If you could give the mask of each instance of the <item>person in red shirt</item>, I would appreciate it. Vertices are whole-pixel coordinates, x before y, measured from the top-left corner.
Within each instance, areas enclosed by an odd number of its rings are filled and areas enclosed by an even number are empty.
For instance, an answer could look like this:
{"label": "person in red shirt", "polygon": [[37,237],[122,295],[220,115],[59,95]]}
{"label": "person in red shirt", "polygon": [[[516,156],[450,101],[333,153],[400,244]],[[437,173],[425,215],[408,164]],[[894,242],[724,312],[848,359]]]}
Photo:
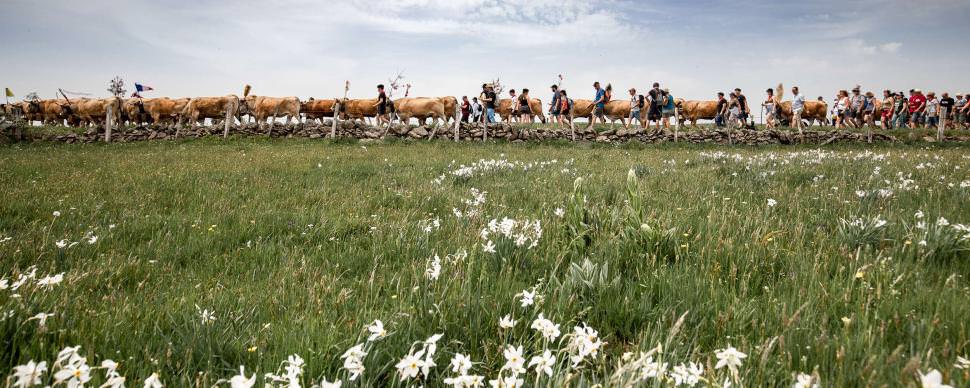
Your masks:
{"label": "person in red shirt", "polygon": [[921,127],[924,121],[924,112],[926,104],[926,98],[919,89],[913,90],[909,99],[910,128],[913,129]]}
{"label": "person in red shirt", "polygon": [[471,105],[466,95],[462,97],[461,112],[461,122],[468,123],[471,112]]}

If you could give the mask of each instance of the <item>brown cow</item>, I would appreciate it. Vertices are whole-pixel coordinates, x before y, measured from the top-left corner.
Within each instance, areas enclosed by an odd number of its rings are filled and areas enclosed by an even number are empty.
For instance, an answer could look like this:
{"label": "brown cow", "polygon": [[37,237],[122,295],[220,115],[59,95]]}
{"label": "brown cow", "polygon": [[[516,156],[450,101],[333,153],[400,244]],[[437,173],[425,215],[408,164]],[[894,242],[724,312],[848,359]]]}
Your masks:
{"label": "brown cow", "polygon": [[270,119],[270,131],[271,131],[276,118],[282,116],[286,116],[285,125],[288,125],[291,119],[295,118],[298,123],[303,123],[299,113],[300,113],[301,102],[297,97],[276,97],[256,96],[250,95],[245,98],[244,103],[261,129],[267,119]]}
{"label": "brown cow", "polygon": [[676,104],[680,116],[678,120],[683,123],[690,121],[692,127],[697,127],[697,120],[714,120],[717,114],[717,107],[718,101],[714,100],[706,100],[702,101],[696,100],[681,100],[677,99]]}
{"label": "brown cow", "polygon": [[414,98],[427,99],[437,99],[441,101],[444,107],[444,111],[446,116],[446,123],[455,118],[458,104],[457,98],[452,96],[446,97],[416,97]]}
{"label": "brown cow", "polygon": [[143,102],[144,109],[150,117],[151,121],[157,125],[164,123],[170,123],[174,125],[181,124],[181,116],[189,100],[188,98],[175,99],[175,100],[165,97],[161,98],[146,99]]}
{"label": "brown cow", "polygon": [[[626,119],[630,118],[631,110],[631,105],[629,100],[612,100],[604,105],[604,116],[610,120],[612,129],[617,120],[621,121],[625,127],[629,128],[629,125],[632,125],[632,118],[628,124],[626,123]],[[641,127],[646,127],[646,115],[641,115],[640,123]]]}
{"label": "brown cow", "polygon": [[[537,98],[530,98],[529,105],[531,111],[534,118],[538,118],[543,123],[547,122],[543,113],[541,100]],[[511,113],[512,99],[500,99],[495,113],[499,115],[503,118],[508,118],[508,115]],[[520,113],[516,112],[513,117],[518,117]]]}
{"label": "brown cow", "polygon": [[32,121],[43,121],[43,109],[40,100],[28,100],[20,102],[20,111],[23,117],[28,123],[28,125],[32,125]]}
{"label": "brown cow", "polygon": [[[827,120],[828,105],[823,101],[806,101],[804,110],[801,116],[802,120],[808,120],[810,126],[814,125],[816,121],[822,126]],[[790,122],[793,117],[791,106],[792,101],[785,101],[780,104],[781,112],[781,118]]]}
{"label": "brown cow", "polygon": [[79,121],[82,126],[102,124],[107,120],[109,108],[114,125],[120,125],[122,114],[122,99],[117,97],[112,97],[103,99],[76,99],[71,101],[70,106],[73,113],[77,115]]}
{"label": "brown cow", "polygon": [[369,117],[377,117],[377,98],[374,99],[344,99],[340,106],[340,115],[342,119],[348,119],[353,120],[360,119],[364,120]]}
{"label": "brown cow", "polygon": [[323,118],[333,118],[335,105],[337,100],[335,99],[325,99],[317,100],[311,97],[308,101],[302,104],[300,110],[305,116],[306,120],[318,119],[322,121]]}
{"label": "brown cow", "polygon": [[72,111],[69,102],[62,100],[52,99],[54,100],[42,100],[38,101],[42,120],[45,124],[51,124],[64,125],[65,121],[71,122]]}
{"label": "brown cow", "polygon": [[197,127],[200,119],[204,121],[205,118],[216,119],[234,119],[238,113],[240,104],[239,99],[236,95],[228,95],[221,97],[198,97],[190,99],[186,105],[183,114],[192,124],[193,128]]}
{"label": "brown cow", "polygon": [[411,117],[418,119],[422,126],[427,118],[433,119],[433,125],[437,125],[438,119],[446,120],[446,112],[444,108],[444,103],[438,98],[402,98],[393,101],[394,109],[402,123],[408,123]]}
{"label": "brown cow", "polygon": [[146,124],[150,123],[151,115],[145,108],[145,103],[154,99],[130,98],[123,101],[123,111],[129,123],[136,125]]}
{"label": "brown cow", "polygon": [[[582,99],[574,99],[572,105],[570,114],[572,117],[572,119],[579,118],[585,118],[589,121],[585,128],[589,128],[592,123],[591,121],[594,105],[592,100]],[[567,120],[571,119],[567,115]]]}

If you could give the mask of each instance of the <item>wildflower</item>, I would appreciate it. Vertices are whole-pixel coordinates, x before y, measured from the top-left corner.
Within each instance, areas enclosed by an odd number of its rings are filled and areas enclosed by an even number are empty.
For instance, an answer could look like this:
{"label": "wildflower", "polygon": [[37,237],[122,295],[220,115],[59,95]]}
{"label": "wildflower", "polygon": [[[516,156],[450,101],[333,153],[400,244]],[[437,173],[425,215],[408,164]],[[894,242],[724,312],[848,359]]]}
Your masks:
{"label": "wildflower", "polygon": [[777,203],[777,201],[771,198],[768,198],[767,201],[767,206],[770,207],[774,207]]}
{"label": "wildflower", "polygon": [[535,289],[533,287],[532,291],[524,290],[522,291],[521,296],[520,303],[523,308],[534,304],[536,295]]}
{"label": "wildflower", "polygon": [[62,239],[55,242],[56,247],[62,249],[66,247],[67,247],[68,243],[70,242],[64,239]]}
{"label": "wildflower", "polygon": [[574,367],[580,364],[587,357],[597,357],[599,349],[605,344],[598,338],[598,332],[584,323],[583,326],[575,326],[570,342],[567,347],[571,351],[572,355],[570,358]]}
{"label": "wildflower", "polygon": [[27,319],[28,321],[32,320],[36,320],[38,321],[38,325],[42,328],[46,327],[46,322],[48,318],[55,315],[54,313],[39,313]]}
{"label": "wildflower", "polygon": [[565,214],[565,212],[563,208],[559,208],[557,207],[554,211],[554,215],[559,218],[563,218]]}
{"label": "wildflower", "polygon": [[920,383],[923,388],[954,388],[949,385],[943,384],[942,379],[942,374],[938,370],[934,369],[925,375],[920,372]]}
{"label": "wildflower", "polygon": [[499,377],[498,379],[490,380],[489,385],[494,388],[519,388],[524,386],[524,380],[517,377],[518,376],[512,375],[514,376]]}
{"label": "wildflower", "polygon": [[441,271],[441,261],[438,255],[434,255],[434,257],[430,264],[430,266],[426,269],[425,273],[428,278],[433,281],[438,279],[440,275]]}
{"label": "wildflower", "polygon": [[416,353],[410,353],[398,362],[396,366],[401,379],[414,378],[420,373],[421,369],[424,365],[422,358],[424,354],[424,350],[421,350]]}
{"label": "wildflower", "polygon": [[534,366],[535,373],[538,375],[545,373],[546,375],[551,377],[553,373],[552,368],[556,362],[556,357],[552,355],[551,351],[547,349],[541,356],[534,356],[529,363],[530,368]]}
{"label": "wildflower", "polygon": [[46,361],[42,361],[36,364],[32,359],[27,364],[14,366],[13,376],[15,379],[13,386],[16,387],[27,387],[41,384],[41,377],[47,370],[47,366]]}
{"label": "wildflower", "polygon": [[87,241],[89,245],[91,245],[95,244],[98,240],[99,239],[98,236],[97,236],[91,235],[93,236],[88,237]]}
{"label": "wildflower", "polygon": [[681,364],[674,367],[670,376],[675,380],[675,386],[684,385],[693,386],[697,384],[703,374],[703,365],[692,362],[687,363],[689,364]]}
{"label": "wildflower", "polygon": [[204,326],[212,323],[216,321],[215,312],[207,309],[201,309],[197,304],[196,306],[197,310],[200,316],[201,322]]}
{"label": "wildflower", "polygon": [[443,382],[447,385],[450,385],[454,387],[469,388],[482,386],[484,377],[479,375],[461,375],[461,376],[445,378]]}
{"label": "wildflower", "polygon": [[162,388],[163,386],[162,382],[161,382],[158,373],[152,373],[149,377],[145,379],[144,384],[144,388]]}
{"label": "wildflower", "polygon": [[715,366],[715,369],[720,369],[726,366],[734,373],[736,373],[738,367],[742,366],[742,360],[748,356],[744,353],[740,352],[735,348],[730,346],[726,349],[720,349],[716,351],[716,357],[718,361]]}
{"label": "wildflower", "polygon": [[61,212],[59,211],[55,211],[52,213],[54,217],[58,217],[61,216]]}
{"label": "wildflower", "polygon": [[54,374],[55,385],[56,384],[66,383],[68,387],[77,387],[82,386],[91,379],[90,372],[90,368],[83,357],[79,357],[74,362],[70,362]]}
{"label": "wildflower", "polygon": [[512,319],[511,315],[505,315],[504,317],[500,318],[499,323],[499,327],[503,329],[510,329],[515,326],[516,322],[516,321]]}
{"label": "wildflower", "polygon": [[648,357],[644,360],[643,365],[640,370],[640,376],[641,380],[648,380],[652,378],[657,379],[661,379],[665,376],[668,365],[667,363],[662,363],[658,360],[659,361],[654,361],[652,357]]}
{"label": "wildflower", "polygon": [[490,240],[488,240],[481,246],[483,247],[483,251],[489,253],[494,253],[496,252],[494,243]]}
{"label": "wildflower", "polygon": [[970,369],[970,359],[969,359],[965,357],[957,356],[957,363],[953,365],[958,369],[964,370],[966,369]]}
{"label": "wildflower", "polygon": [[367,355],[367,352],[363,351],[363,344],[358,344],[346,351],[340,358],[344,359],[344,367],[351,375],[349,379],[352,381],[356,380],[365,370],[365,368],[362,362],[362,358]]}
{"label": "wildflower", "polygon": [[541,312],[538,317],[532,323],[531,328],[535,330],[540,332],[545,339],[550,341],[554,340],[560,336],[560,332],[559,325],[552,322],[544,317]]}
{"label": "wildflower", "polygon": [[49,275],[42,278],[37,281],[37,285],[43,288],[48,289],[53,288],[53,286],[58,284],[62,282],[64,278],[64,272],[54,275]]}
{"label": "wildflower", "polygon": [[858,190],[854,193],[858,196],[856,197],[862,198],[866,196],[867,194],[867,192],[862,190]]}
{"label": "wildflower", "polygon": [[459,374],[460,375],[466,375],[469,370],[471,369],[472,365],[471,359],[466,355],[460,353],[456,353],[453,357],[450,362],[451,367],[451,371]]}
{"label": "wildflower", "polygon": [[924,213],[920,210],[919,210],[913,215],[918,219],[922,219],[924,217]]}
{"label": "wildflower", "polygon": [[381,320],[375,320],[373,323],[367,326],[367,330],[371,333],[366,341],[371,342],[384,338],[387,334],[387,333]]}
{"label": "wildflower", "polygon": [[110,359],[102,360],[101,367],[106,369],[106,382],[99,387],[103,388],[105,387],[112,388],[123,388],[126,378],[120,375],[117,371],[119,364]]}
{"label": "wildflower", "polygon": [[942,227],[947,226],[949,225],[949,221],[946,219],[942,217],[939,217],[936,223],[936,225]]}
{"label": "wildflower", "polygon": [[807,374],[803,373],[799,373],[796,377],[796,381],[792,388],[818,388],[819,384],[815,380],[814,376]]}
{"label": "wildflower", "polygon": [[[325,377],[320,381],[319,388],[341,388],[342,384],[342,380],[336,380],[332,382],[328,381]],[[314,387],[317,388],[316,384]]]}
{"label": "wildflower", "polygon": [[523,349],[521,345],[517,348],[512,345],[508,345],[506,349],[503,352],[506,362],[502,369],[503,370],[508,370],[517,375],[518,374],[525,372],[524,366],[525,360],[523,354]]}

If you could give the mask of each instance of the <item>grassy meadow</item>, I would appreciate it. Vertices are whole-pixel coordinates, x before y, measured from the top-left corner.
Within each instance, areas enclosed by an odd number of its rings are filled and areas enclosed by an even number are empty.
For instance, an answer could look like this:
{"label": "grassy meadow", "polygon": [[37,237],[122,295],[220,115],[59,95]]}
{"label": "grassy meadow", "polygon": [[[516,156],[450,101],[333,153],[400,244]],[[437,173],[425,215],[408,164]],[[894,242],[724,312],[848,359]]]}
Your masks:
{"label": "grassy meadow", "polygon": [[[29,144],[0,148],[0,385],[35,378],[44,385],[84,381],[91,387],[122,376],[130,387],[159,382],[167,386],[325,386],[338,380],[345,386],[479,386],[524,384],[528,386],[823,386],[929,386],[937,380],[956,387],[970,385],[970,228],[970,158],[967,146],[914,144],[775,147],[541,143],[363,142],[237,138],[93,145]],[[30,362],[46,361],[43,371],[27,371]]]}

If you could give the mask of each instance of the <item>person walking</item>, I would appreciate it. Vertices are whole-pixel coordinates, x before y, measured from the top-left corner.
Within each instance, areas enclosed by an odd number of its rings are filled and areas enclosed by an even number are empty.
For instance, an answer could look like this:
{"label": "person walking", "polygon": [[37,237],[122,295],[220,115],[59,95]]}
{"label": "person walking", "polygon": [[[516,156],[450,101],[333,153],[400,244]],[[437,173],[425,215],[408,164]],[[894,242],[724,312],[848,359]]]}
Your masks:
{"label": "person walking", "polygon": [[670,118],[675,115],[675,103],[674,98],[670,92],[666,87],[662,92],[663,98],[663,102],[661,114],[663,123],[663,129],[670,129]]}
{"label": "person walking", "polygon": [[518,105],[519,101],[515,89],[510,89],[509,92],[510,103],[510,107],[507,115],[503,119],[504,122],[511,124],[518,116]]}
{"label": "person walking", "polygon": [[485,106],[485,123],[495,123],[496,95],[494,91],[494,86],[490,84],[486,84],[485,91],[483,94],[482,101]]}
{"label": "person walking", "polygon": [[568,98],[566,90],[564,89],[559,91],[560,96],[559,101],[559,110],[560,114],[559,119],[559,128],[562,129],[566,125],[571,123],[572,118],[571,111],[573,104],[572,100]]}
{"label": "person walking", "polygon": [[914,89],[910,91],[909,106],[910,128],[915,129],[920,128],[924,124],[925,118],[926,98],[920,89]]}
{"label": "person walking", "polygon": [[870,128],[875,126],[875,99],[874,95],[871,91],[867,91],[864,96],[863,101],[863,107],[862,109],[863,113],[862,117],[865,125],[870,127]]}
{"label": "person walking", "polygon": [[800,92],[798,86],[793,86],[792,88],[793,98],[791,107],[792,111],[792,121],[796,129],[797,129],[801,132],[803,130],[802,115],[804,111],[805,103],[804,96]]}
{"label": "person walking", "polygon": [[883,97],[881,102],[880,123],[880,127],[885,130],[892,129],[892,122],[891,120],[893,112],[894,104],[894,96],[890,90],[884,90]]}
{"label": "person walking", "polygon": [[640,111],[644,104],[644,99],[642,95],[638,96],[635,88],[629,89],[630,99],[630,114],[628,120],[625,124],[625,128],[629,129],[635,119],[637,123],[641,123],[641,116]]}
{"label": "person walking", "polygon": [[929,92],[927,95],[924,112],[925,112],[925,124],[926,128],[936,128],[939,124],[940,106],[940,102],[936,97],[934,92]]}
{"label": "person walking", "polygon": [[740,88],[735,88],[735,93],[737,97],[740,110],[739,118],[742,123],[742,127],[747,124],[748,118],[750,113],[750,109],[746,97],[742,92]]}
{"label": "person walking", "polygon": [[742,127],[741,118],[741,111],[740,102],[737,93],[733,92],[730,95],[730,99],[727,107],[729,120],[728,119],[729,128],[734,129]]}
{"label": "person walking", "polygon": [[480,122],[482,114],[482,107],[479,102],[478,97],[473,97],[471,105],[472,111],[472,118],[471,122],[476,122],[474,123]]}
{"label": "person walking", "polygon": [[594,108],[593,112],[591,116],[591,121],[590,126],[594,125],[599,117],[601,124],[606,122],[604,114],[606,99],[606,91],[600,87],[600,83],[597,81],[592,85],[595,90],[595,97],[593,102]]}
{"label": "person walking", "polygon": [[550,88],[553,94],[551,100],[550,106],[548,111],[553,122],[560,122],[560,94],[558,85],[553,84]]}
{"label": "person walking", "polygon": [[848,113],[851,109],[851,104],[849,96],[847,91],[841,89],[837,98],[836,108],[837,112],[835,118],[836,128],[844,128],[846,125],[846,120],[851,120],[850,117],[851,117]]}
{"label": "person walking", "polygon": [[892,128],[902,129],[907,128],[909,110],[908,109],[908,102],[903,92],[897,92],[894,97]]}
{"label": "person walking", "polygon": [[387,106],[389,101],[385,92],[385,88],[383,84],[378,84],[377,87],[378,96],[377,97],[377,102],[375,103],[375,107],[377,111],[377,125],[380,126],[385,122],[389,124],[390,122],[389,118],[387,114]]}
{"label": "person walking", "polygon": [[467,96],[462,96],[461,113],[461,122],[468,123],[471,116],[472,111],[472,107],[469,101]]}
{"label": "person walking", "polygon": [[962,124],[966,128],[970,128],[970,94],[966,94],[964,97],[966,101],[959,107],[959,112],[962,118]]}
{"label": "person walking", "polygon": [[655,129],[659,130],[660,126],[662,97],[662,93],[659,83],[655,82],[652,89],[648,93],[648,97],[650,105],[648,112],[647,119],[648,119],[647,124],[648,128],[651,122],[655,123]]}
{"label": "person walking", "polygon": [[966,114],[962,108],[967,105],[968,101],[967,96],[963,95],[957,95],[954,107],[954,128],[959,129],[966,126]]}
{"label": "person walking", "polygon": [[765,100],[762,104],[763,108],[766,112],[766,123],[767,129],[775,129],[775,112],[776,100],[774,94],[773,88],[769,88],[765,91],[767,95]]}
{"label": "person walking", "polygon": [[533,113],[531,109],[529,102],[529,89],[525,88],[521,90],[523,91],[518,98],[519,116],[519,123],[533,123]]}
{"label": "person walking", "polygon": [[728,115],[728,102],[725,97],[723,92],[717,92],[717,100],[716,111],[714,120],[716,127],[722,128],[726,126],[726,118]]}
{"label": "person walking", "polygon": [[948,92],[944,92],[941,97],[939,101],[940,113],[940,125],[945,129],[948,127],[952,126],[953,121],[951,118],[955,104],[955,100],[949,96]]}

